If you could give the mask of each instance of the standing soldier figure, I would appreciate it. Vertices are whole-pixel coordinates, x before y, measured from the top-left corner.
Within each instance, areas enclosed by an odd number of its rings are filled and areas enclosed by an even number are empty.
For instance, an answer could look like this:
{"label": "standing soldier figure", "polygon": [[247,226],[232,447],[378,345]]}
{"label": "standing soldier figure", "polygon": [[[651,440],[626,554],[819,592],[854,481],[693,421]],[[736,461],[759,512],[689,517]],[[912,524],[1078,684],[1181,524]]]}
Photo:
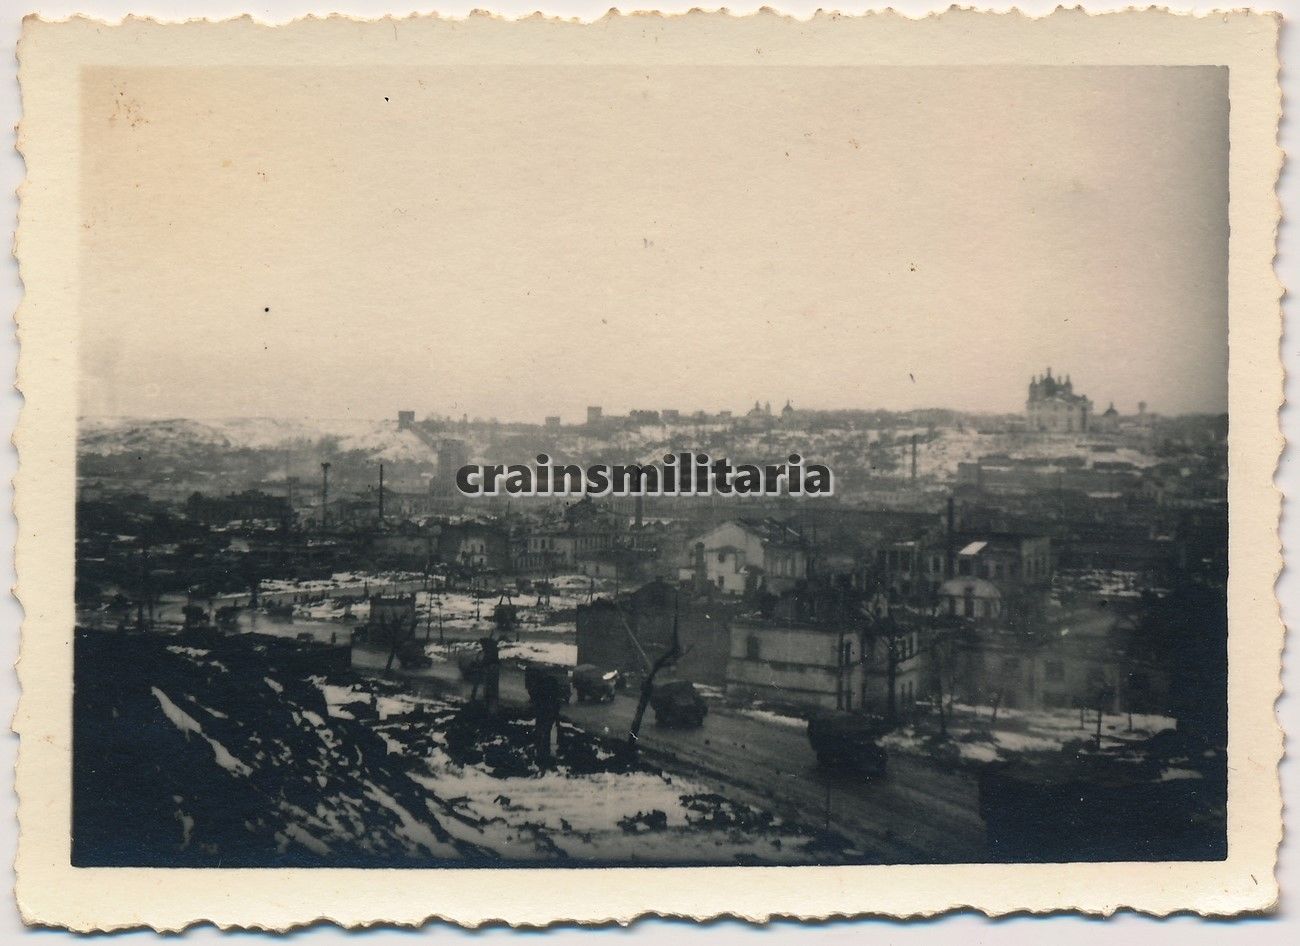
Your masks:
{"label": "standing soldier figure", "polygon": [[552,751],[552,733],[557,730],[561,710],[567,697],[565,682],[552,670],[530,666],[525,670],[525,685],[535,716],[533,735],[537,762],[540,767],[547,768],[553,764],[554,758]]}

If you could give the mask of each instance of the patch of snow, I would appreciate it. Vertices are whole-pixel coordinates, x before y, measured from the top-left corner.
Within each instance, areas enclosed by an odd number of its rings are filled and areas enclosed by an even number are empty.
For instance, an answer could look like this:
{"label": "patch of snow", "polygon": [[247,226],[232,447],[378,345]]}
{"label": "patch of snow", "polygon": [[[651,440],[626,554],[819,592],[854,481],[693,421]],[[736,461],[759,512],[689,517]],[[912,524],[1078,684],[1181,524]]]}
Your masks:
{"label": "patch of snow", "polygon": [[565,642],[546,641],[522,641],[515,643],[505,643],[500,646],[499,655],[501,660],[517,660],[563,666],[575,666],[577,662],[577,645]]}
{"label": "patch of snow", "polygon": [[808,724],[807,720],[796,717],[787,716],[761,709],[741,709],[739,714],[761,721],[801,730],[807,728]]}
{"label": "patch of snow", "polygon": [[292,840],[300,844],[317,855],[326,856],[330,854],[330,848],[323,842],[309,833],[298,824],[288,824],[283,832]]}
{"label": "patch of snow", "polygon": [[204,649],[175,645],[169,645],[165,649],[171,653],[190,657],[195,659],[205,657],[209,655],[211,651]]}
{"label": "patch of snow", "polygon": [[427,825],[419,821],[390,795],[370,781],[366,781],[364,790],[367,796],[397,816],[401,824],[402,830],[406,838],[416,845],[424,847],[428,852],[436,857],[459,858],[459,852],[449,843],[441,841]]}
{"label": "patch of snow", "polygon": [[251,774],[251,768],[235,757],[219,742],[206,735],[199,723],[181,709],[162,691],[156,687],[151,687],[151,691],[158,701],[165,716],[188,738],[191,733],[195,734],[207,741],[213,750],[216,763],[233,774],[246,777]]}

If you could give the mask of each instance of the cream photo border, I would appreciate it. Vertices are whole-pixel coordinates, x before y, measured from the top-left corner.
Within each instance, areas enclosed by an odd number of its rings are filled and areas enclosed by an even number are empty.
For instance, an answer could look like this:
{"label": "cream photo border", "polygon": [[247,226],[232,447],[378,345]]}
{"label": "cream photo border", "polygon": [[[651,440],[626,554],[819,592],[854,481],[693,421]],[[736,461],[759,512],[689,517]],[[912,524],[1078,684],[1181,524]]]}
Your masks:
{"label": "cream photo border", "polygon": [[[19,50],[23,109],[18,142],[27,167],[16,247],[25,293],[19,312],[19,385],[25,400],[16,440],[20,466],[16,481],[18,595],[25,612],[20,663],[18,901],[26,921],[86,931],[148,926],[171,931],[198,922],[282,930],[324,919],[344,925],[418,924],[434,916],[465,925],[627,921],[641,915],[825,918],[844,915],[925,916],[965,907],[993,914],[1071,910],[1105,915],[1123,906],[1160,915],[1183,910],[1219,916],[1268,909],[1278,895],[1273,872],[1282,829],[1278,768],[1283,738],[1275,717],[1283,631],[1273,587],[1282,565],[1277,527],[1281,500],[1272,479],[1282,445],[1277,415],[1282,402],[1280,288],[1272,267],[1277,224],[1278,19],[1268,14],[1228,13],[1199,17],[1152,10],[1100,15],[1065,10],[1043,18],[954,10],[917,20],[891,13],[795,20],[767,12],[741,18],[720,14],[610,16],[588,25],[536,17],[511,21],[480,14],[459,21],[429,17],[359,21],[334,16],[267,28],[250,19],[165,25],[134,18],[114,27],[86,19],[26,22]],[[80,73],[83,66],[250,66],[270,62],[280,65],[619,63],[954,65],[958,64],[1225,65],[1230,73],[1229,450],[1229,856],[1223,862],[925,865],[831,867],[460,870],[74,868],[70,865],[73,577],[78,322]]]}

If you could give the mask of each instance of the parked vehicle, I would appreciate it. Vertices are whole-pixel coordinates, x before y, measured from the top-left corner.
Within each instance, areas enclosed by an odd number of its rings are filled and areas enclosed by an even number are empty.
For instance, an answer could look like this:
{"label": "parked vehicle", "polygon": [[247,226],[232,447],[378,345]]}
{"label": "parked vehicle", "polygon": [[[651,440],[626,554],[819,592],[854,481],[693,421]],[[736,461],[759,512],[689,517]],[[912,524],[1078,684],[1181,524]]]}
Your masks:
{"label": "parked vehicle", "polygon": [[701,726],[708,711],[708,706],[693,684],[688,681],[677,680],[657,684],[654,688],[650,702],[655,714],[657,724],[677,728],[695,728]]}
{"label": "parked vehicle", "polygon": [[431,667],[433,662],[424,649],[422,642],[412,639],[400,645],[397,654],[398,662],[402,669],[421,669]]}
{"label": "parked vehicle", "polygon": [[579,703],[588,702],[605,702],[614,700],[620,674],[615,670],[606,671],[592,664],[581,664],[574,669],[572,675],[572,684]]}
{"label": "parked vehicle", "polygon": [[819,763],[824,766],[854,769],[870,777],[882,777],[886,774],[887,764],[886,750],[879,744],[879,740],[889,729],[879,718],[857,713],[838,711],[818,715],[809,720],[808,737]]}
{"label": "parked vehicle", "polygon": [[529,664],[525,666],[524,677],[525,688],[534,704],[543,698],[543,693],[548,698],[557,698],[560,705],[568,705],[571,701],[573,691],[566,668],[547,664]]}

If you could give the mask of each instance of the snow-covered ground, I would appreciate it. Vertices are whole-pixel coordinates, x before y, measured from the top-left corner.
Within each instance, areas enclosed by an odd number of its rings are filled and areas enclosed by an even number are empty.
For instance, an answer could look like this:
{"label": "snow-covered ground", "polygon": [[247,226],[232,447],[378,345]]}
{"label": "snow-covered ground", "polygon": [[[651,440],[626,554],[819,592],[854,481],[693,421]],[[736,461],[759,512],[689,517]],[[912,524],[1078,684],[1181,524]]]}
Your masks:
{"label": "snow-covered ground", "polygon": [[[610,748],[597,744],[594,757],[578,768],[561,762],[554,770],[530,772],[526,777],[504,777],[487,761],[457,760],[453,736],[428,724],[429,716],[449,718],[458,711],[455,704],[404,695],[374,697],[380,720],[378,730],[391,751],[413,763],[410,778],[429,793],[429,807],[454,838],[512,859],[546,861],[558,858],[617,862],[810,863],[821,857],[806,849],[812,835],[771,815],[720,797],[693,780],[650,769],[618,771]],[[347,712],[346,706],[367,697],[363,687],[321,686],[333,715]],[[581,740],[590,738],[565,723],[560,740]],[[598,771],[613,764],[615,771]],[[413,725],[409,714],[419,714]]]}
{"label": "snow-covered ground", "polygon": [[[1129,462],[1141,468],[1153,464],[1154,458],[1128,447],[1110,447],[1100,454],[1086,437],[1027,438],[1015,433],[981,433],[973,428],[940,427],[931,435],[929,427],[893,427],[882,430],[806,430],[792,427],[752,433],[723,426],[707,432],[693,424],[649,425],[634,429],[615,429],[594,437],[580,428],[567,428],[554,433],[561,453],[576,458],[598,454],[626,456],[655,463],[667,449],[686,449],[700,437],[723,440],[732,456],[776,456],[795,448],[808,457],[827,456],[879,442],[887,435],[897,446],[903,463],[911,433],[918,434],[918,473],[947,481],[955,477],[958,464],[992,454],[1005,454],[1018,458],[1050,460],[1067,456]],[[430,448],[414,432],[399,430],[394,419],[340,418],[265,418],[249,417],[202,420],[80,417],[77,449],[94,455],[144,450],[180,457],[192,446],[263,450],[306,448],[327,440],[339,450],[369,452],[377,461],[429,463],[433,459]],[[473,428],[461,435],[473,460],[492,452],[487,429]]]}
{"label": "snow-covered ground", "polygon": [[325,579],[262,579],[259,583],[259,591],[263,594],[280,594],[291,593],[305,596],[343,591],[355,591],[360,594],[368,589],[373,593],[381,593],[393,585],[417,582],[423,583],[427,578],[422,573],[391,571],[387,572],[338,572]]}
{"label": "snow-covered ground", "polygon": [[[501,661],[550,664],[559,666],[572,667],[576,665],[576,644],[549,640],[524,640],[517,642],[504,642],[499,645],[498,654]],[[446,643],[432,642],[425,645],[425,653],[436,662],[456,662],[462,654],[479,655],[480,649],[475,641],[451,641]]]}
{"label": "snow-covered ground", "polygon": [[183,863],[187,866],[431,866],[531,862],[720,864],[840,862],[855,856],[844,839],[807,829],[712,792],[707,785],[642,764],[612,744],[562,721],[552,766],[537,765],[531,716],[504,709],[490,716],[474,704],[411,694],[399,684],[325,671],[309,677],[277,668],[293,644],[224,637],[195,648],[167,638],[91,635],[79,652],[87,678],[78,695],[100,711],[84,719],[101,738],[119,715],[147,721],[133,737],[132,752],[160,759],[159,766],[117,764],[92,758],[106,789],[79,811],[81,836],[97,839],[81,854],[111,859],[124,843],[143,864]]}
{"label": "snow-covered ground", "polygon": [[1018,434],[984,434],[973,429],[939,428],[933,440],[920,442],[917,450],[918,472],[923,477],[932,476],[942,480],[955,479],[959,463],[972,462],[989,455],[1004,454],[1014,459],[1054,460],[1067,457],[1130,463],[1140,468],[1154,465],[1155,458],[1126,446],[1100,453],[1093,451],[1094,444],[1085,438],[1050,438],[1027,440]]}
{"label": "snow-covered ground", "polygon": [[[365,594],[414,593],[415,599],[417,628],[461,639],[476,639],[494,632],[493,612],[500,601],[499,595],[438,588],[423,590],[428,581],[422,574],[403,572],[341,572],[327,579],[303,580],[264,579],[260,585],[261,595],[284,601],[290,595],[299,599],[294,605],[294,616],[310,621],[365,622],[370,618],[370,606]],[[608,583],[583,576],[561,576],[547,598],[535,591],[513,595],[507,600],[517,608],[517,631],[525,637],[553,637],[559,642],[575,640],[577,627],[572,615],[577,606],[594,596],[609,592]]]}
{"label": "snow-covered ground", "polygon": [[[954,752],[965,762],[988,762],[1031,753],[1056,753],[1072,741],[1093,739],[1096,735],[1097,714],[1086,710],[1081,726],[1079,710],[1046,710],[1020,711],[1001,708],[994,721],[992,707],[956,704],[947,726],[949,737],[942,752]],[[1102,747],[1135,742],[1175,726],[1175,720],[1166,716],[1133,714],[1131,731],[1128,716],[1107,714],[1102,717]],[[891,750],[930,757],[936,753],[937,716],[932,715],[919,725],[906,725],[883,737],[882,744]]]}
{"label": "snow-covered ground", "polygon": [[737,711],[742,715],[764,722],[791,728],[804,729],[808,727],[808,721],[802,718],[786,715],[763,709],[741,709]]}
{"label": "snow-covered ground", "polygon": [[500,645],[499,653],[501,660],[522,661],[572,667],[577,663],[577,644],[554,641],[521,641]]}

